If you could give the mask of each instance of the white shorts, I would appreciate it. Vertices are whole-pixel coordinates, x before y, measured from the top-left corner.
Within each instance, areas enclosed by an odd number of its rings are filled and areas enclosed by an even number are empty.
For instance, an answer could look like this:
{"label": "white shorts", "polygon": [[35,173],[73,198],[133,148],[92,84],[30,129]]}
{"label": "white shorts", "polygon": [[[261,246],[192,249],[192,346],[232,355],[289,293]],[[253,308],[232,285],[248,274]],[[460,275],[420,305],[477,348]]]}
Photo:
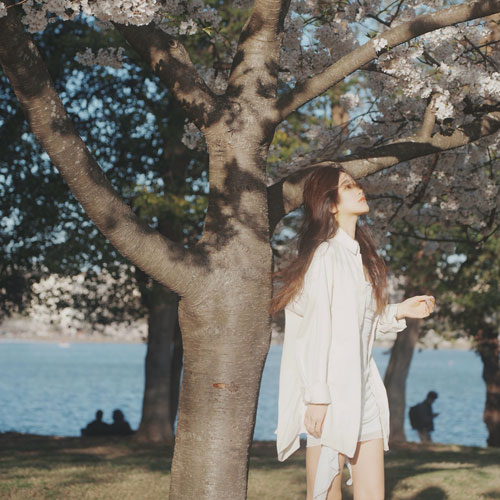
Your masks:
{"label": "white shorts", "polygon": [[[360,428],[358,436],[358,442],[366,441],[383,437],[382,430],[378,408],[373,394],[368,383],[365,387],[365,396],[361,414],[361,419]],[[321,445],[321,438],[317,438],[307,433],[307,447]]]}

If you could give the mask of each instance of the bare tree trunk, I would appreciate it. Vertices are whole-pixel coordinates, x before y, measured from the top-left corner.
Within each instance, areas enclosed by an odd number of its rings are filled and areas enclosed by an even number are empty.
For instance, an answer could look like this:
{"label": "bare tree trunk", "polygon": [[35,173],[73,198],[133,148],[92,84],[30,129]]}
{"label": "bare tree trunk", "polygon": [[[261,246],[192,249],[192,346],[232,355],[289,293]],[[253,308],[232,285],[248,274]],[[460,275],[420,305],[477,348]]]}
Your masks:
{"label": "bare tree trunk", "polygon": [[[198,498],[220,500],[242,500],[246,498],[249,452],[252,441],[261,375],[270,340],[269,327],[261,318],[267,316],[262,303],[249,309],[245,299],[240,301],[239,308],[231,307],[219,311],[220,315],[207,318],[203,313],[195,316],[185,310],[181,301],[179,311],[184,338],[185,358],[180,399],[174,458],[172,465],[170,499],[174,500]],[[243,292],[238,286],[230,295],[236,296]],[[260,294],[255,282],[246,285]],[[227,291],[220,295],[227,298]]]}
{"label": "bare tree trunk", "polygon": [[174,415],[172,415],[171,400],[172,346],[177,324],[177,295],[158,284],[154,283],[149,299],[148,338],[148,344],[145,365],[145,388],[143,400],[142,416],[140,425],[136,435],[137,440],[145,442],[159,442],[172,444],[174,435],[173,428]]}
{"label": "bare tree trunk", "polygon": [[391,357],[385,373],[384,381],[387,391],[390,410],[390,440],[392,443],[397,442],[405,442],[406,438],[404,430],[404,426],[406,393],[406,382],[415,346],[419,338],[421,319],[407,319],[407,329],[402,332],[398,333],[396,340],[391,351]]}
{"label": "bare tree trunk", "polygon": [[488,429],[487,445],[493,447],[500,447],[500,366],[499,357],[500,347],[497,333],[493,327],[487,327],[480,328],[476,337],[477,343],[477,349],[481,357],[483,364],[483,371],[482,375],[486,385],[486,399],[483,419]]}

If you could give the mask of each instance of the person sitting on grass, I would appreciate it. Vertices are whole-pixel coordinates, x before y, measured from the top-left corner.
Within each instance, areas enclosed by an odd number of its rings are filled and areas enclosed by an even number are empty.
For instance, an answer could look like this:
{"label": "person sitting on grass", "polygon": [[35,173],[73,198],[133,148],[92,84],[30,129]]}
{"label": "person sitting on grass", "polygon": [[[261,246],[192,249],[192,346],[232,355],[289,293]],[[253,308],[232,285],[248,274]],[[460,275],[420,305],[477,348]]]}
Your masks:
{"label": "person sitting on grass", "polygon": [[123,412],[119,409],[115,409],[113,412],[113,422],[109,428],[109,434],[116,435],[126,435],[133,434],[134,431],[131,428],[128,422],[125,420]]}
{"label": "person sitting on grass", "polygon": [[97,409],[95,416],[95,420],[88,423],[86,427],[81,429],[81,435],[86,437],[87,436],[99,436],[104,435],[109,433],[110,425],[102,421],[103,415],[103,410]]}

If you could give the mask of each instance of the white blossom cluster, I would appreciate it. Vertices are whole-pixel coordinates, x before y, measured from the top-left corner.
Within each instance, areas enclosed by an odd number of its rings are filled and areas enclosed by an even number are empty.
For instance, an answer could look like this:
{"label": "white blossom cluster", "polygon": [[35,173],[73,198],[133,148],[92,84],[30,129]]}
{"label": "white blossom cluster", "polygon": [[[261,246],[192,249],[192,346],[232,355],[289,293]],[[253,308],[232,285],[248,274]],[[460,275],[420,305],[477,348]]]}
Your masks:
{"label": "white blossom cluster", "polygon": [[[489,56],[489,60],[478,53],[477,46],[484,42],[490,30],[485,24],[475,23],[467,26],[447,27],[427,34],[409,44],[395,48],[379,57],[379,65],[383,73],[392,77],[383,81],[382,92],[388,92],[392,95],[402,91],[403,95],[399,100],[406,107],[415,100],[427,98],[434,94],[434,104],[437,120],[444,120],[457,117],[457,121],[465,119],[461,113],[465,97],[476,104],[488,99],[500,100],[500,76],[497,71],[492,71],[498,56]],[[486,67],[483,66],[483,58],[486,59]]]}
{"label": "white blossom cluster", "polygon": [[[72,277],[53,274],[33,285],[34,296],[28,308],[30,318],[39,325],[40,330],[52,329],[69,336],[96,331],[109,335],[115,335],[124,328],[125,322],[129,323],[135,320],[134,315],[128,312],[140,309],[140,291],[135,288],[115,298],[120,304],[114,304],[113,299],[116,295],[116,289],[125,289],[127,277],[126,270],[121,274],[122,278],[115,279],[106,270],[102,270],[97,283],[86,281],[86,276],[84,272]],[[119,320],[112,310],[117,305],[121,311]],[[90,307],[83,304],[95,304]]]}
{"label": "white blossom cluster", "polygon": [[107,66],[115,68],[121,68],[123,61],[123,56],[124,48],[121,47],[117,48],[110,48],[106,49],[100,48],[96,54],[89,48],[82,52],[76,54],[76,60],[83,65],[90,66],[94,65]]}
{"label": "white blossom cluster", "polygon": [[183,35],[193,35],[206,28],[214,32],[214,36],[217,36],[217,30],[222,20],[216,9],[209,5],[205,4],[204,0],[191,0],[187,1],[177,0],[168,0],[163,2],[161,12],[166,15],[155,17],[155,22],[159,27],[172,36]]}
{"label": "white blossom cluster", "polygon": [[195,34],[198,30],[198,27],[195,21],[191,18],[186,21],[182,21],[180,24],[179,29],[179,34],[183,35],[188,34],[186,35],[191,35]]}
{"label": "white blossom cluster", "polygon": [[182,143],[188,148],[194,150],[199,150],[203,149],[204,145],[203,136],[199,129],[191,122],[187,122],[184,127],[184,134],[182,138]]}
{"label": "white blossom cluster", "polygon": [[129,0],[125,1],[111,0],[83,0],[79,1],[67,0],[28,0],[22,4],[25,14],[22,20],[30,32],[36,32],[44,30],[48,23],[54,21],[57,17],[64,20],[73,19],[81,13],[95,17],[102,21],[113,21],[118,23],[142,25],[150,23],[160,11],[161,3],[155,0]]}
{"label": "white blossom cluster", "polygon": [[[407,164],[392,168],[389,175],[380,172],[366,179],[364,183],[371,199],[371,209],[370,216],[375,222],[379,239],[384,240],[388,220],[403,220],[415,227],[425,227],[435,223],[441,224],[443,234],[441,235],[446,241],[446,229],[450,227],[467,226],[471,237],[488,231],[487,223],[491,214],[497,212],[500,207],[500,177],[498,173],[500,165],[500,138],[492,136],[463,148],[458,152],[451,151],[440,154],[437,160],[432,156],[416,159]],[[443,243],[434,242],[434,246],[448,252],[453,252],[453,242]],[[424,175],[433,165],[435,161],[434,170],[424,186]],[[492,163],[485,158],[488,153],[497,159]],[[417,203],[416,196],[421,196]]]}
{"label": "white blossom cluster", "polygon": [[350,92],[348,92],[343,94],[340,98],[340,102],[343,107],[347,110],[351,110],[357,107],[360,103],[360,98],[359,94],[357,94]]}
{"label": "white blossom cluster", "polygon": [[2,2],[0,2],[0,18],[6,16],[7,14],[7,6]]}
{"label": "white blossom cluster", "polygon": [[208,86],[214,93],[219,94],[223,94],[227,88],[228,82],[228,72],[226,71],[215,70],[214,68],[207,68],[199,67],[198,72]]}
{"label": "white blossom cluster", "polygon": [[388,43],[386,39],[382,38],[377,38],[373,40],[373,42],[374,48],[376,52],[377,53],[381,52],[388,48]]}

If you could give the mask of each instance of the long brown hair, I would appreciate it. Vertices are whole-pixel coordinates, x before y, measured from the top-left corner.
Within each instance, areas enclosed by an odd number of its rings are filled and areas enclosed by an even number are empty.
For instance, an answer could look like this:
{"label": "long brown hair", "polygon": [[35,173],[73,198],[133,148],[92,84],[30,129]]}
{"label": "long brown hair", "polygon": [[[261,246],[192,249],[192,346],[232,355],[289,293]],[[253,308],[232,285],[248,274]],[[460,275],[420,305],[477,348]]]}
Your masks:
{"label": "long brown hair", "polygon": [[[272,274],[276,282],[281,282],[281,286],[272,299],[270,305],[270,313],[274,314],[285,307],[301,290],[306,272],[310,264],[316,249],[321,243],[333,237],[336,233],[339,227],[335,218],[330,210],[332,205],[336,205],[340,199],[338,194],[340,173],[346,171],[341,167],[326,166],[315,169],[306,179],[303,191],[303,202],[305,217],[298,235],[298,249],[297,256],[283,269]],[[382,258],[377,254],[376,247],[367,225],[357,225],[355,237],[359,244],[363,263],[368,272],[370,280],[373,286],[377,305],[377,313],[381,313],[387,303],[387,285],[385,264]]]}

